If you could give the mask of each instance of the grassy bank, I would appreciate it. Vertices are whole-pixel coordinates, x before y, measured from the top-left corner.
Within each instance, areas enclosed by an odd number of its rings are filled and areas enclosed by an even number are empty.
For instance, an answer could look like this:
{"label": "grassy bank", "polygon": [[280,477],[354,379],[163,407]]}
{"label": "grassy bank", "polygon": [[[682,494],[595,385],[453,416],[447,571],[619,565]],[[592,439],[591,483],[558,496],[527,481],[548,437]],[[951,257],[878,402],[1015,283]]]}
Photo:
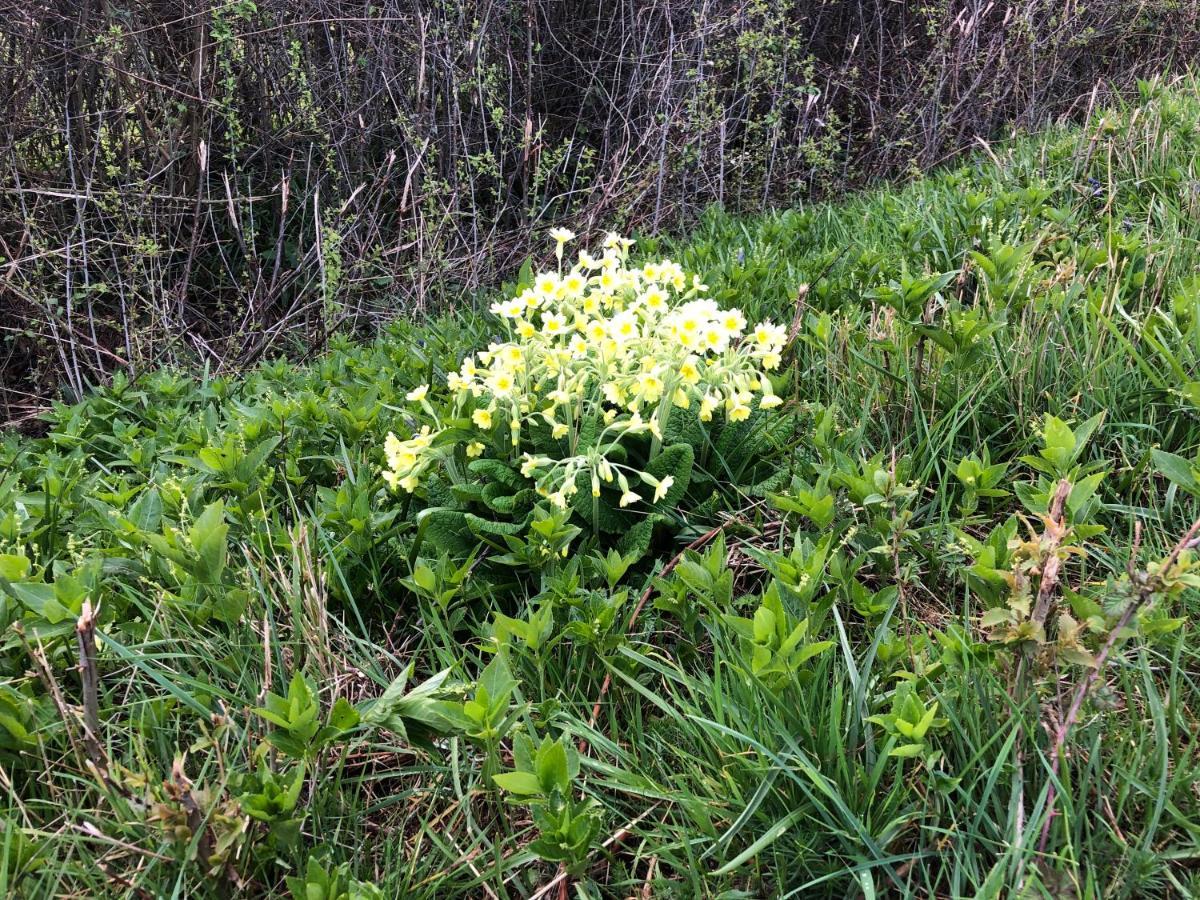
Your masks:
{"label": "grassy bank", "polygon": [[[555,508],[534,493],[502,431],[473,457],[447,436],[444,463],[411,493],[388,490],[381,475],[387,433],[406,437],[430,422],[465,431],[445,377],[502,331],[487,309],[394,328],[371,345],[340,343],[311,364],[267,363],[239,380],[157,372],[53,411],[44,438],[7,437],[0,449],[0,527],[2,888],[27,895],[186,896],[281,892],[384,897],[669,896],[1189,896],[1198,891],[1196,580],[1186,539],[1199,496],[1200,174],[1195,169],[1200,94],[1192,82],[1145,86],[1140,103],[1098,114],[1085,126],[982,149],[962,166],[836,204],[734,219],[715,210],[682,242],[639,236],[635,260],[669,258],[702,277],[713,300],[788,328],[783,364],[768,377],[783,405],[697,425],[678,410],[664,439],[633,436],[620,457],[673,481],[663,503]],[[554,439],[530,429],[517,450],[556,453]]]}

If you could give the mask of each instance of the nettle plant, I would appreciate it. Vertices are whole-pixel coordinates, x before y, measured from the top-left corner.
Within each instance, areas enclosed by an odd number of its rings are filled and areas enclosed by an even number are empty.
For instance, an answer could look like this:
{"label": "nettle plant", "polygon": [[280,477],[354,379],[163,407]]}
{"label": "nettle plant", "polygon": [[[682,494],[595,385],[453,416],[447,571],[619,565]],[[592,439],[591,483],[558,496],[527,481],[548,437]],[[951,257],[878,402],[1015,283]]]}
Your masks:
{"label": "nettle plant", "polygon": [[[467,357],[447,378],[448,401],[437,409],[429,384],[408,393],[419,423],[410,439],[387,435],[385,480],[396,491],[437,493],[432,483],[446,477],[457,499],[480,500],[495,512],[518,514],[544,499],[555,509],[577,513],[594,531],[626,531],[631,525],[612,515],[615,510],[676,504],[685,492],[693,460],[692,446],[679,438],[686,430],[721,417],[731,424],[747,420],[756,409],[770,409],[782,403],[767,373],[779,367],[787,330],[767,321],[750,328],[739,309],[723,309],[705,295],[706,285],[671,260],[649,261],[639,267],[630,263],[631,240],[610,233],[598,258],[582,249],[573,263],[564,262],[564,246],[575,237],[569,230],[555,230],[557,268],[534,275],[526,269],[512,297],[492,304],[505,338]],[[471,486],[467,473],[485,477],[484,487]]]}

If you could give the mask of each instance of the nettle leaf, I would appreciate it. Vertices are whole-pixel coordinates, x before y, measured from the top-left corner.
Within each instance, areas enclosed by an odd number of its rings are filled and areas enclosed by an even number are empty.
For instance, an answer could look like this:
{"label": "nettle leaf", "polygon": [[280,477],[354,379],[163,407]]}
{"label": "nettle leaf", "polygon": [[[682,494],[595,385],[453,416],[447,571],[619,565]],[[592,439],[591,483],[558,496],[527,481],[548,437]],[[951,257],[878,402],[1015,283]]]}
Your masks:
{"label": "nettle leaf", "polygon": [[138,529],[144,531],[157,531],[160,527],[163,505],[161,496],[157,488],[152,486],[141,493],[137,500],[129,508],[126,518]]}
{"label": "nettle leaf", "polygon": [[1101,471],[1080,479],[1072,485],[1067,501],[1067,506],[1072,514],[1078,514],[1095,494],[1103,478],[1107,475],[1107,471]]}
{"label": "nettle leaf", "polygon": [[1006,607],[998,607],[985,611],[982,615],[980,621],[981,626],[985,628],[991,628],[1011,623],[1013,620],[1013,614],[1011,610]]}
{"label": "nettle leaf", "polygon": [[53,584],[40,583],[11,583],[4,585],[6,592],[13,597],[27,609],[55,624],[65,619],[69,614],[57,601]]}
{"label": "nettle leaf", "polygon": [[1045,492],[1039,490],[1037,485],[1029,482],[1016,482],[1013,486],[1014,491],[1023,506],[1032,513],[1036,515],[1042,515],[1047,512],[1048,504],[1048,498]]}
{"label": "nettle leaf", "polygon": [[282,441],[282,436],[273,436],[264,440],[246,454],[241,464],[242,470],[252,475],[257,473],[264,464],[271,453]]}
{"label": "nettle leaf", "polygon": [[1069,465],[1075,449],[1076,437],[1074,433],[1066,423],[1054,416],[1047,415],[1043,431],[1043,439],[1046,446],[1038,453],[1044,458],[1053,463],[1061,469]]}
{"label": "nettle leaf", "polygon": [[364,705],[360,720],[364,725],[385,728],[401,736],[413,744],[433,751],[432,739],[437,736],[457,733],[470,724],[463,714],[460,703],[442,699],[450,670],[443,670],[410,690],[406,688],[414,667],[411,663],[388,687],[379,698]]}
{"label": "nettle leaf", "polygon": [[343,698],[339,697],[334,704],[329,714],[329,725],[339,731],[346,731],[356,726],[360,720],[360,714],[356,708]]}

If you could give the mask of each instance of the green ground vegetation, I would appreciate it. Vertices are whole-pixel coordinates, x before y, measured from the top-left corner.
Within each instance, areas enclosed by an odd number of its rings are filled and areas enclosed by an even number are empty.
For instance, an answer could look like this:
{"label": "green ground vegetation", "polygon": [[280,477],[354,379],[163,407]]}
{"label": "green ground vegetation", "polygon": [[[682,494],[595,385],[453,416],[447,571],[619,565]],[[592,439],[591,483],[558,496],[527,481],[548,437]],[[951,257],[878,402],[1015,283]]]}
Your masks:
{"label": "green ground vegetation", "polygon": [[1200,507],[1200,90],[1146,83],[1138,100],[1085,123],[986,148],[959,166],[833,204],[734,219],[715,209],[685,238],[639,237],[634,256],[668,256],[705,279],[716,301],[792,327],[774,408],[668,437],[676,486],[653,514],[617,508],[609,526],[538,499],[502,453],[464,459],[412,495],[388,490],[381,476],[385,434],[411,434],[421,418],[405,395],[425,383],[432,406],[445,402],[445,376],[498,331],[484,296],[473,311],[394,327],[367,345],[340,339],[319,360],[268,363],[235,378],[160,371],[123,379],[49,415],[43,437],[6,436],[0,446],[0,893],[19,896],[576,897],[959,896],[1147,897],[1200,895],[1200,656],[1191,525]]}

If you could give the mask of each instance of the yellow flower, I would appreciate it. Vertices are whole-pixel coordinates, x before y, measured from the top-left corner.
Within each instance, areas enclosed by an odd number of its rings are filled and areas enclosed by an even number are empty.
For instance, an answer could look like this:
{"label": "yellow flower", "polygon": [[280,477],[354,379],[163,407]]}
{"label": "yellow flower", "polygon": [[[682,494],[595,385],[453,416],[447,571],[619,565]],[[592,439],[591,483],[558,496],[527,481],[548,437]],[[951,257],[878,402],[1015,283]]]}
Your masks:
{"label": "yellow flower", "polygon": [[506,371],[502,370],[493,374],[489,381],[489,386],[495,395],[501,396],[505,396],[511,392],[514,386],[514,380],[511,374]]}
{"label": "yellow flower", "polygon": [[680,376],[685,383],[689,385],[694,385],[699,382],[701,375],[694,361],[694,357],[689,357],[680,365],[679,372]]}
{"label": "yellow flower", "polygon": [[638,324],[634,315],[630,312],[623,312],[611,319],[610,335],[619,342],[625,342],[638,337]]}
{"label": "yellow flower", "polygon": [[642,400],[651,404],[655,403],[661,398],[664,387],[663,381],[653,373],[644,373],[638,377],[637,383],[639,396]]}
{"label": "yellow flower", "polygon": [[572,231],[563,227],[555,227],[550,232],[550,237],[557,243],[561,245],[575,239],[578,236]]}
{"label": "yellow flower", "polygon": [[541,464],[539,459],[529,454],[525,454],[525,458],[520,468],[520,471],[523,477],[529,478],[536,474],[537,470]]}
{"label": "yellow flower", "polygon": [[564,278],[561,284],[561,289],[567,298],[572,298],[577,297],[582,293],[586,283],[584,278],[579,273],[571,273]]}
{"label": "yellow flower", "polygon": [[602,392],[604,397],[607,402],[617,405],[623,405],[625,401],[624,391],[615,383],[609,382],[602,385]]}
{"label": "yellow flower", "polygon": [[651,288],[642,295],[639,299],[649,310],[656,312],[662,311],[666,305],[666,296],[663,291],[657,288]]}
{"label": "yellow flower", "polygon": [[525,302],[519,298],[514,298],[500,305],[500,313],[507,318],[516,318],[523,314],[526,307]]}
{"label": "yellow flower", "polygon": [[722,326],[729,336],[735,336],[740,334],[746,326],[746,320],[739,310],[734,309],[727,312],[722,319]]}
{"label": "yellow flower", "polygon": [[722,352],[728,345],[728,336],[718,327],[710,326],[703,329],[701,333],[700,340],[701,344],[707,349],[716,352]]}
{"label": "yellow flower", "polygon": [[[690,410],[695,399],[700,421],[709,422],[721,407],[732,422],[748,419],[756,402],[765,409],[781,405],[764,373],[781,365],[786,329],[768,322],[759,323],[744,341],[732,343],[748,331],[741,309],[722,309],[714,300],[700,296],[706,286],[690,276],[672,260],[651,261],[633,268],[628,260],[632,241],[610,234],[601,259],[581,250],[576,265],[564,267],[562,249],[575,235],[565,229],[553,229],[559,268],[537,274],[532,286],[491,306],[508,324],[509,342],[493,343],[463,360],[460,370],[445,377],[452,394],[460,404],[469,394],[483,407],[469,413],[475,429],[491,431],[501,415],[507,423],[515,457],[520,451],[521,428],[536,417],[544,420],[554,440],[570,438],[575,420],[600,414],[615,441],[648,432],[662,440],[661,409]],[[606,481],[619,480],[622,506],[644,500],[602,457],[537,458],[537,492],[560,505],[577,492],[576,475],[588,470],[594,496]],[[429,427],[405,442],[390,434],[383,447],[389,464],[383,478],[394,488],[413,486],[441,457],[432,445],[443,429],[431,433]],[[644,474],[642,489],[660,503],[671,487],[670,478],[660,482]],[[488,451],[484,439],[465,442],[466,457],[474,459]],[[420,386],[407,394],[411,402],[427,403],[429,386]]]}
{"label": "yellow flower", "polygon": [[415,490],[418,485],[418,481],[415,476],[409,475],[399,480],[399,484],[406,492],[411,493]]}
{"label": "yellow flower", "polygon": [[672,475],[668,475],[656,484],[652,502],[656,503],[664,498],[674,483],[674,479]]}

